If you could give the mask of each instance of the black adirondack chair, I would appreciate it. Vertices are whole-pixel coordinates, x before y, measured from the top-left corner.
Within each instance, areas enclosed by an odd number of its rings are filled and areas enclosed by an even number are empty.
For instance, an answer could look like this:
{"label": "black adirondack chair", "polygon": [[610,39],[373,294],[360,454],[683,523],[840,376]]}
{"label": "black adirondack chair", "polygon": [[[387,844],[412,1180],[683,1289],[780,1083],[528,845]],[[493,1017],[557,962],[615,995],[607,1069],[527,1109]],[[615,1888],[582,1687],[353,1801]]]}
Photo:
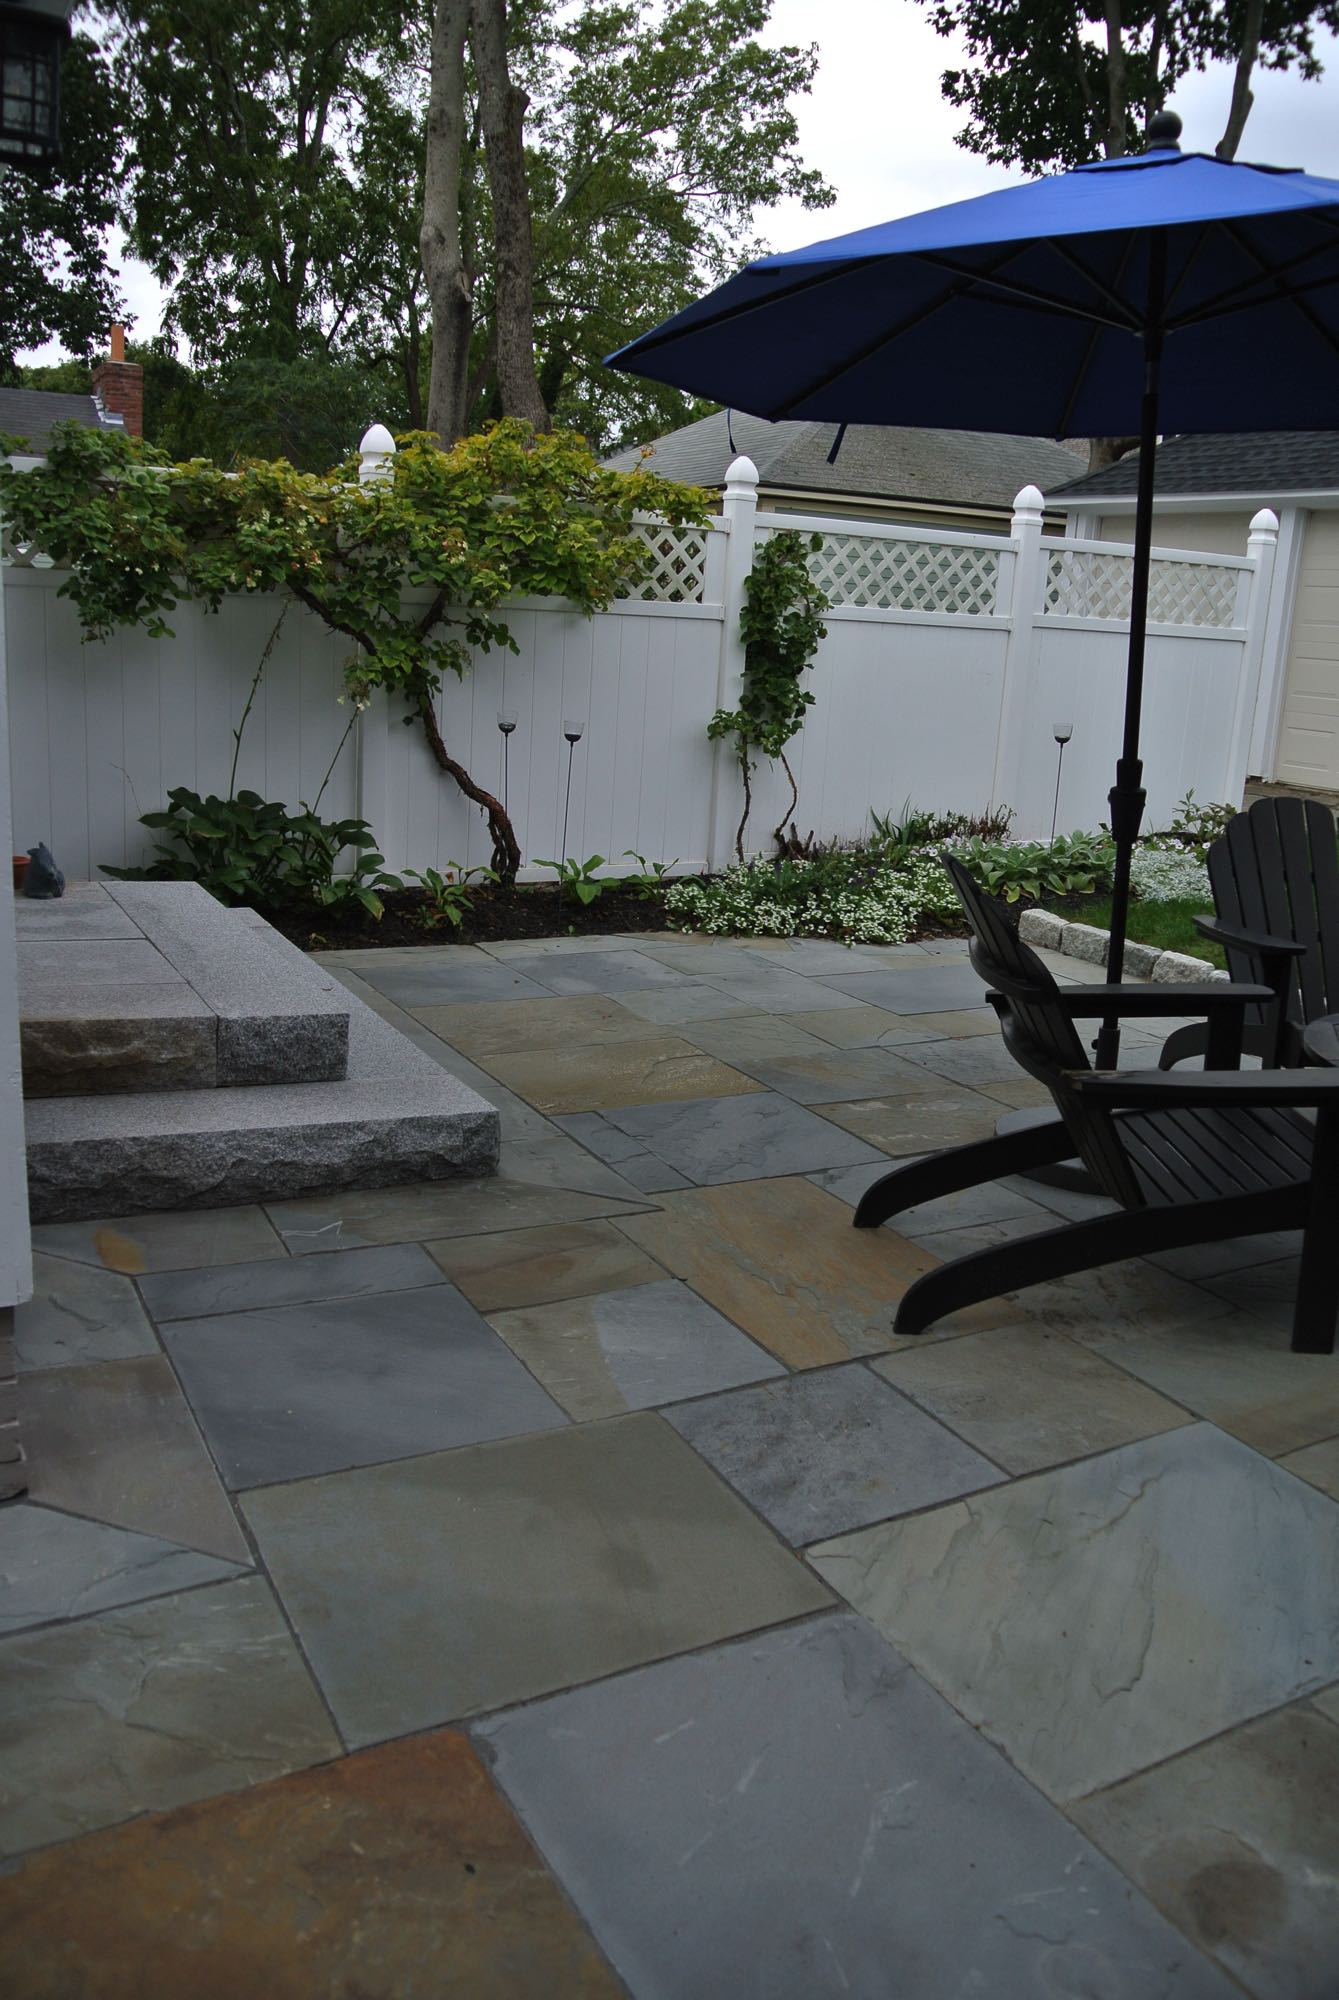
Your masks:
{"label": "black adirondack chair", "polygon": [[[1295,1352],[1332,1353],[1339,1300],[1339,1260],[1333,1244],[1339,1184],[1339,1070],[1239,1070],[1245,1011],[1276,1000],[1269,986],[1218,982],[1195,987],[1083,986],[1064,990],[957,861],[945,857],[973,931],[970,954],[1000,1019],[1004,1041],[1024,1069],[1047,1085],[1061,1114],[1058,1122],[944,1151],[894,1170],[866,1191],[855,1211],[855,1227],[873,1227],[917,1203],[1078,1154],[1098,1187],[1120,1205],[1119,1212],[1037,1233],[961,1258],[922,1277],[905,1293],[893,1322],[898,1335],[917,1334],[956,1309],[1045,1280],[1182,1245],[1280,1229],[1305,1230],[1292,1342]],[[1208,1067],[1188,1073],[1093,1071],[1073,1022],[1081,1017],[1165,1015],[1169,1010],[1207,1015]]]}
{"label": "black adirondack chair", "polygon": [[[1271,1066],[1302,1066],[1301,1032],[1308,1022],[1339,1011],[1339,846],[1333,813],[1318,801],[1268,797],[1232,819],[1224,836],[1211,845],[1207,858],[1216,916],[1196,920],[1203,935],[1223,946],[1233,981],[1261,979],[1284,994],[1282,1002],[1248,1013],[1244,1048]],[[1167,1040],[1159,1063],[1165,1069],[1206,1050],[1205,1026],[1197,1023],[1174,1031]]]}

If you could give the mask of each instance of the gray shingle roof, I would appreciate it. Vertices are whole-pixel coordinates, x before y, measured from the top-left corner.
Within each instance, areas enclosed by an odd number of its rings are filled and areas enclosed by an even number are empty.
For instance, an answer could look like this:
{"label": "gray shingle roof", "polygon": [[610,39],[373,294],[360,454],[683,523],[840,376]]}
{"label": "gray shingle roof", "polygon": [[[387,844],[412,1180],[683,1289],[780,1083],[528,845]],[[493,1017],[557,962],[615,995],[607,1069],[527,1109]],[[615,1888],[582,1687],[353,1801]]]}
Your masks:
{"label": "gray shingle roof", "polygon": [[728,435],[726,414],[723,410],[657,439],[644,460],[642,447],[620,451],[605,462],[618,469],[632,469],[641,462],[663,476],[709,487],[722,487],[730,460],[743,453],[755,461],[762,486],[876,498],[1008,509],[1024,484],[1057,485],[1075,468],[1075,452],[1050,440],[968,432],[853,425],[848,428],[835,464],[826,462],[838,429],[833,424],[795,421],[772,422],[740,413],[731,414]]}
{"label": "gray shingle roof", "polygon": [[0,387],[0,431],[26,438],[35,456],[44,454],[52,425],[59,421],[77,421],[91,428],[101,428],[98,410],[92,396],[35,390],[19,387]]}
{"label": "gray shingle roof", "polygon": [[[1339,432],[1324,431],[1186,435],[1167,438],[1158,448],[1156,458],[1156,491],[1159,499],[1219,494],[1247,494],[1265,499],[1285,493],[1339,489]],[[1046,490],[1048,501],[1133,496],[1136,490],[1138,454],[1136,450],[1112,466]]]}

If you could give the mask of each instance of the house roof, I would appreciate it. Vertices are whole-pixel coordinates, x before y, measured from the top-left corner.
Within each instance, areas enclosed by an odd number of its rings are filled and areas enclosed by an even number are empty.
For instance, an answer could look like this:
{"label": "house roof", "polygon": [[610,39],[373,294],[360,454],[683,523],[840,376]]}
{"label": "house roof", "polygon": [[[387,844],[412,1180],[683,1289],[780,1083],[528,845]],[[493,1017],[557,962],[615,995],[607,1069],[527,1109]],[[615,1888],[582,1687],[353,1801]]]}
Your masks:
{"label": "house roof", "polygon": [[605,461],[613,468],[629,471],[641,463],[665,477],[710,487],[723,487],[729,462],[743,453],[755,461],[763,487],[878,498],[1009,509],[1023,485],[1058,485],[1075,466],[1075,452],[1051,440],[970,432],[850,425],[834,465],[827,462],[838,428],[830,422],[770,421],[738,413],[718,412],[665,435],[648,447],[629,447]]}
{"label": "house roof", "polygon": [[[1156,488],[1159,499],[1225,494],[1267,497],[1288,492],[1313,492],[1339,488],[1339,431],[1183,435],[1164,439],[1156,453]],[[1045,488],[1048,501],[1062,501],[1134,497],[1137,483],[1138,451],[1133,451],[1113,465],[1064,484]]]}
{"label": "house roof", "polygon": [[52,424],[62,421],[75,421],[91,428],[102,428],[104,422],[94,396],[35,390],[19,387],[0,387],[0,431],[26,438],[34,455],[42,455],[46,449]]}

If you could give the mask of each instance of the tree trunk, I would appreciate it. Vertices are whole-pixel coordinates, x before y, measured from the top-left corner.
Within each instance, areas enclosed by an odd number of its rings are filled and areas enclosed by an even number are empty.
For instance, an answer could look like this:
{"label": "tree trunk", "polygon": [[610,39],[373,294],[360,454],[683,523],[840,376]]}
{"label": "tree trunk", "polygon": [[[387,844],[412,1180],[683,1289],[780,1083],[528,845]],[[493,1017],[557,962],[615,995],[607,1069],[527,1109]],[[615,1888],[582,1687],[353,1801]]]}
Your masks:
{"label": "tree trunk", "polygon": [[1263,0],[1248,0],[1242,30],[1242,40],[1237,56],[1229,111],[1223,134],[1215,149],[1217,158],[1227,161],[1234,160],[1253,101],[1250,80],[1259,52],[1263,21]]}
{"label": "tree trunk", "polygon": [[524,118],[528,103],[527,94],[512,82],[508,71],[506,0],[471,0],[470,37],[479,92],[481,120],[493,214],[496,295],[495,318],[497,380],[504,414],[526,419],[541,431],[551,429],[551,419],[539,388],[534,358],[532,226],[524,147]]}
{"label": "tree trunk", "polygon": [[427,425],[448,448],[463,434],[472,314],[471,292],[462,254],[460,223],[461,161],[465,122],[464,55],[471,0],[435,0],[431,44],[431,77],[427,117],[424,206],[420,235],[420,252],[431,307],[433,334]]}
{"label": "tree trunk", "polygon": [[1104,11],[1107,33],[1108,127],[1103,148],[1107,158],[1122,157],[1126,151],[1126,131],[1127,109],[1125,54],[1122,37],[1123,31],[1121,0],[1105,0]]}
{"label": "tree trunk", "polygon": [[1092,472],[1104,469],[1114,464],[1138,445],[1138,437],[1095,437],[1088,440],[1088,472]]}

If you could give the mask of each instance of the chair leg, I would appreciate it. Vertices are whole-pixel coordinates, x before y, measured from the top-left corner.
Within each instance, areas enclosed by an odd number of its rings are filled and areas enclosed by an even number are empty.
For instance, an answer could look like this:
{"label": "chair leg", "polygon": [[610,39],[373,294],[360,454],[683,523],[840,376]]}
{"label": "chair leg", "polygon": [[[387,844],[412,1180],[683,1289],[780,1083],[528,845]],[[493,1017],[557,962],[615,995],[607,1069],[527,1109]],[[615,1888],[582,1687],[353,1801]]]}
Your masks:
{"label": "chair leg", "polygon": [[871,1185],[855,1208],[853,1227],[872,1228],[910,1207],[938,1197],[1072,1157],[1075,1143],[1058,1116],[1055,1123],[947,1149],[897,1168]]}
{"label": "chair leg", "polygon": [[1295,1187],[1162,1208],[1125,1211],[1016,1239],[971,1254],[924,1275],[910,1287],[897,1308],[893,1329],[898,1336],[916,1336],[953,1311],[1032,1285],[1164,1249],[1297,1224],[1298,1196]]}
{"label": "chair leg", "polygon": [[1339,1195],[1339,1118],[1328,1108],[1318,1114],[1313,1154],[1310,1196],[1297,1290],[1291,1346],[1293,1352],[1327,1354],[1334,1353],[1339,1302],[1339,1262],[1333,1241],[1336,1200]]}

